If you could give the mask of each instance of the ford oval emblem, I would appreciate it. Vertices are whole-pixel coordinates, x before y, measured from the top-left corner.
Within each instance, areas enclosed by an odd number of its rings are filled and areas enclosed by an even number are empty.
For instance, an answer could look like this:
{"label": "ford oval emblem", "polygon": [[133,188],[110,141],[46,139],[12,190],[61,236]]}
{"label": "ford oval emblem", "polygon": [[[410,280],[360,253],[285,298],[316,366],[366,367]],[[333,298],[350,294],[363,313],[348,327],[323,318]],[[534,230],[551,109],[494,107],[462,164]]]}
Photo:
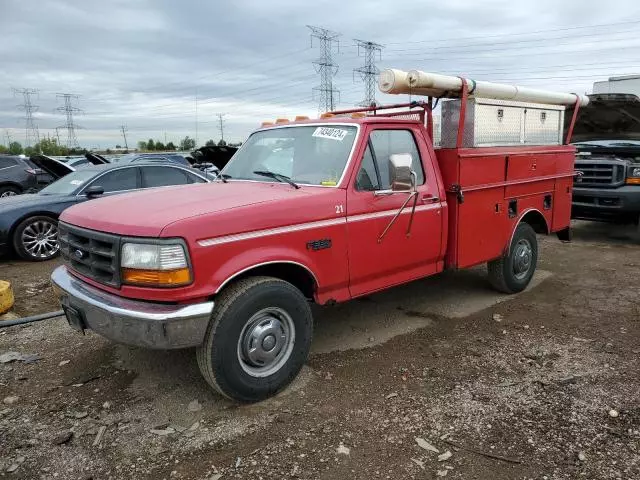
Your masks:
{"label": "ford oval emblem", "polygon": [[78,258],[79,259],[83,259],[85,255],[84,252],[78,249],[74,252],[74,256]]}

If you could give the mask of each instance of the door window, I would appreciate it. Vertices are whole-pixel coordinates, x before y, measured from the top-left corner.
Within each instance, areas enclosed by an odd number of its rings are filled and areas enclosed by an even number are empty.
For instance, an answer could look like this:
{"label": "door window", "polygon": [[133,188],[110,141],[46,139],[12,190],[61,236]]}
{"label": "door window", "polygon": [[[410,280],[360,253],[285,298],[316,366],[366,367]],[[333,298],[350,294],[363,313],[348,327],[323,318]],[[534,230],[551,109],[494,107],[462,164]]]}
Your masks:
{"label": "door window", "polygon": [[[365,183],[361,184],[361,180],[366,181],[367,176],[371,181],[373,190],[386,190],[391,188],[390,173],[390,156],[396,154],[410,154],[413,160],[412,167],[417,177],[417,185],[422,185],[426,181],[419,151],[412,132],[408,130],[387,130],[382,129],[372,131],[370,135],[369,144],[365,153],[357,179],[357,190],[371,190],[371,186],[367,189]],[[374,180],[371,175],[375,171],[376,175]]]}
{"label": "door window", "polygon": [[184,171],[178,168],[174,168],[162,166],[155,166],[151,167],[143,167],[143,175],[145,188],[178,185],[183,185],[189,183],[193,183],[187,176]]}
{"label": "door window", "polygon": [[127,168],[123,169],[120,169],[106,173],[90,184],[93,186],[99,186],[103,187],[105,193],[132,190],[138,188],[137,183],[137,168]]}
{"label": "door window", "polygon": [[360,170],[358,174],[356,186],[357,190],[364,191],[373,191],[380,190],[380,186],[378,178],[378,174],[371,151],[370,145],[368,145],[364,155]]}

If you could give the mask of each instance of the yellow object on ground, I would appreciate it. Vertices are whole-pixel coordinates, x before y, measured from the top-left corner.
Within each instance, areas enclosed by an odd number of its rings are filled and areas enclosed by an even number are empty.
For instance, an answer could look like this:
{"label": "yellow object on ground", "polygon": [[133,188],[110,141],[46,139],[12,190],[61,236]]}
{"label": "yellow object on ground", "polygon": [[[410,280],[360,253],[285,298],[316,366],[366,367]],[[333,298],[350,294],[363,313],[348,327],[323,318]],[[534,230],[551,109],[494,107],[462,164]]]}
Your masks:
{"label": "yellow object on ground", "polygon": [[12,288],[10,283],[6,281],[0,280],[0,314],[7,312],[14,304],[14,297]]}

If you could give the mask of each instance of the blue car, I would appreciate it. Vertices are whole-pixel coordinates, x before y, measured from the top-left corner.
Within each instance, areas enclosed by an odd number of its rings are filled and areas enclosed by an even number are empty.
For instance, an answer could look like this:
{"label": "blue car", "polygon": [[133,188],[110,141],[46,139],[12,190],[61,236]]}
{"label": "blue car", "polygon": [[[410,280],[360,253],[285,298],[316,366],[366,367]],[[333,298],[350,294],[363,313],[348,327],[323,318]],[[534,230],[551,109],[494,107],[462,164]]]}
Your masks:
{"label": "blue car", "polygon": [[69,173],[46,187],[36,194],[26,194],[0,198],[0,252],[14,251],[21,258],[30,261],[42,261],[51,259],[59,254],[57,219],[63,210],[73,205],[106,195],[118,194],[146,188],[211,182],[214,177],[190,168],[186,168],[177,164],[161,163],[136,163],[110,164],[85,167]]}

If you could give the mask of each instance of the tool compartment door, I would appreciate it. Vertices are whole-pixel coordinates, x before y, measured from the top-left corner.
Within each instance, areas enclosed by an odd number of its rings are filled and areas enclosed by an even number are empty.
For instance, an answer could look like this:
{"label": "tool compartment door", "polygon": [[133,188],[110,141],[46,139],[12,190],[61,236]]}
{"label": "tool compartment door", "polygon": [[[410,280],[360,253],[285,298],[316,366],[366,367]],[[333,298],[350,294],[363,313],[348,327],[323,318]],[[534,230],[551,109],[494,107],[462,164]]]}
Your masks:
{"label": "tool compartment door", "polygon": [[459,160],[460,182],[464,197],[463,203],[456,202],[458,210],[456,251],[456,267],[461,268],[472,266],[500,256],[503,251],[508,236],[506,214],[504,210],[504,182],[508,156],[503,154],[478,154],[478,149],[474,149],[472,153],[467,154],[461,153]]}

